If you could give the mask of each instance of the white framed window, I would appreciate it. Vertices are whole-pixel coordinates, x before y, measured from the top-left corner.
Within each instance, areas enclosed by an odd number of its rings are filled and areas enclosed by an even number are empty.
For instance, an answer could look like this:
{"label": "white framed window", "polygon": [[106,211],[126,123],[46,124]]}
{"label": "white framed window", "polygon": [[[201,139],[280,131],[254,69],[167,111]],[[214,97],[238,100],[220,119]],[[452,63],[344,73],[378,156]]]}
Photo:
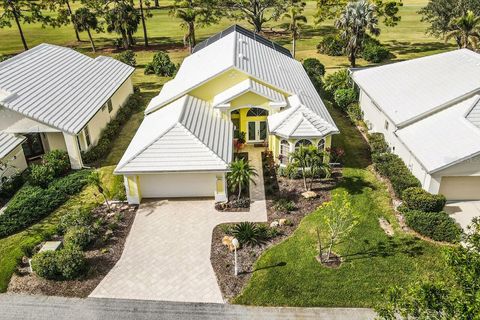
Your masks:
{"label": "white framed window", "polygon": [[298,141],[297,141],[295,145],[295,150],[299,149],[301,145],[302,146],[306,146],[304,147],[312,145],[312,142],[310,140],[306,139],[302,139]]}
{"label": "white framed window", "polygon": [[87,125],[84,130],[84,134],[87,147],[89,147],[91,144],[91,142],[89,130]]}
{"label": "white framed window", "polygon": [[268,111],[260,108],[257,108],[253,107],[255,108],[250,108],[247,113],[247,117],[264,116],[268,116]]}
{"label": "white framed window", "polygon": [[385,122],[384,126],[385,130],[388,130],[389,128],[389,123],[386,119]]}
{"label": "white framed window", "polygon": [[288,164],[290,149],[290,145],[288,141],[286,140],[281,140],[280,145],[280,163],[285,165]]}

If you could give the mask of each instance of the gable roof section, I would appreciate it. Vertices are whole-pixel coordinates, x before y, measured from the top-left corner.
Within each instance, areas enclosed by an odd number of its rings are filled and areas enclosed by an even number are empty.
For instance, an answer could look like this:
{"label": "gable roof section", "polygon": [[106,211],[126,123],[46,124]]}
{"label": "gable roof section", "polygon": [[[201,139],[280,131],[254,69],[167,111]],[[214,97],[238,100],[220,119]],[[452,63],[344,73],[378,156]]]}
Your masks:
{"label": "gable roof section", "polygon": [[480,97],[478,97],[474,103],[472,107],[468,112],[466,116],[467,119],[472,123],[479,128],[480,128]]}
{"label": "gable roof section", "polygon": [[77,134],[128,78],[133,73],[134,68],[114,59],[101,56],[94,59],[68,48],[46,44],[42,44],[36,47],[0,63],[0,92],[9,93],[0,98],[0,105],[17,112],[27,117],[72,134]]}
{"label": "gable roof section", "polygon": [[11,152],[26,139],[25,137],[7,133],[3,132],[0,131],[0,159],[5,157],[6,156]]}
{"label": "gable roof section", "polygon": [[115,170],[116,173],[161,172],[196,171],[223,171],[227,170],[233,154],[233,127],[232,123],[219,117],[207,102],[191,96],[187,95],[152,114],[146,116]]}
{"label": "gable roof section", "polygon": [[477,155],[480,153],[480,129],[464,117],[467,113],[478,100],[480,96],[476,95],[465,100],[397,131],[396,134],[399,138],[430,174],[436,172]]}
{"label": "gable roof section", "polygon": [[449,52],[387,65],[353,71],[352,78],[359,86],[396,125],[400,126],[425,116],[444,107],[455,103],[480,89],[480,55],[467,49],[462,49]]}
{"label": "gable roof section", "polygon": [[214,97],[213,102],[213,107],[229,102],[238,97],[248,92],[252,92],[265,98],[275,103],[283,104],[283,107],[287,105],[285,97],[282,94],[255,81],[250,79],[247,79],[234,86],[220,93]]}
{"label": "gable roof section", "polygon": [[146,114],[151,113],[165,105],[186,94],[190,91],[226,71],[231,69],[235,69],[245,73],[258,81],[285,92],[291,95],[297,95],[305,106],[323,118],[337,130],[334,122],[300,62],[273,48],[271,44],[265,43],[256,38],[242,33],[237,30],[231,32],[185,58],[176,76],[163,87],[159,95],[152,100],[146,110]]}

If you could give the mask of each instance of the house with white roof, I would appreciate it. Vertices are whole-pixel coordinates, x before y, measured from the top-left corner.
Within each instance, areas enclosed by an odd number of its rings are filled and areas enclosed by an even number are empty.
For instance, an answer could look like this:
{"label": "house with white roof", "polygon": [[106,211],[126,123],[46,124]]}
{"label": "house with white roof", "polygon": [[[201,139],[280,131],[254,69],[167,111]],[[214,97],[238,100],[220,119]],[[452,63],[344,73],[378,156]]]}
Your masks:
{"label": "house with white roof", "polygon": [[352,71],[352,79],[360,89],[360,105],[366,123],[370,131],[383,133],[393,152],[401,157],[411,171],[420,181],[424,189],[435,194],[440,193],[445,195],[448,200],[480,200],[480,55],[466,49],[454,51],[382,66]]}
{"label": "house with white roof", "polygon": [[288,162],[288,153],[302,145],[310,144],[326,148],[330,146],[332,135],[338,133],[338,129],[300,62],[294,59],[287,49],[239,26],[234,25],[204,41],[195,47],[193,53],[184,60],[174,79],[165,84],[158,96],[152,99],[145,112],[145,118],[115,170],[115,174],[123,174],[129,203],[139,203],[142,198],[173,197],[214,197],[218,201],[225,201],[227,197],[226,174],[234,157],[233,142],[235,134],[244,132],[247,144],[270,148],[276,159],[284,165]]}
{"label": "house with white roof", "polygon": [[39,158],[47,151],[57,149],[68,151],[72,168],[78,169],[83,167],[81,152],[89,150],[99,139],[101,132],[133,92],[133,88],[131,78],[134,68],[114,59],[102,56],[95,58],[91,58],[72,49],[48,44],[42,44],[0,63],[0,161],[8,163],[10,172],[5,172],[4,176],[26,168],[29,162]]}

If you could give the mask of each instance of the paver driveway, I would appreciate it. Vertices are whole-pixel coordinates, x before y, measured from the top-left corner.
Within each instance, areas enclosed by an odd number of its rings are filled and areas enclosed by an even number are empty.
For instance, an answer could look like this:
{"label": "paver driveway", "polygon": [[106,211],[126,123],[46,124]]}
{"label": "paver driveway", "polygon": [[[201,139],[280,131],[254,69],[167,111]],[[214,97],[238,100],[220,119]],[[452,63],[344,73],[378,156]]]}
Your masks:
{"label": "paver driveway", "polygon": [[253,202],[249,212],[239,213],[222,213],[214,210],[214,200],[204,199],[164,200],[148,201],[141,204],[126,243],[122,256],[115,266],[92,293],[91,297],[195,302],[211,302],[224,303],[210,260],[211,239],[213,228],[220,223],[246,221],[261,222],[267,220],[265,198],[260,164],[258,160],[259,154],[254,154],[252,162],[259,172],[257,184],[251,187],[251,198]]}

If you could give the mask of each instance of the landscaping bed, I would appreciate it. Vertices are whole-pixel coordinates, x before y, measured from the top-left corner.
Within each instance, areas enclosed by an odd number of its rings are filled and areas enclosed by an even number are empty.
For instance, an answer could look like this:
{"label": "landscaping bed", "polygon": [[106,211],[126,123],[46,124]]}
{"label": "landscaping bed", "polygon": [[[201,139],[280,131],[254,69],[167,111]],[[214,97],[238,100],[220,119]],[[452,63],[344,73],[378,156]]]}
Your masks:
{"label": "landscaping bed", "polygon": [[[27,257],[23,258],[16,271],[10,281],[7,292],[11,293],[30,294],[50,295],[72,297],[87,297],[113,267],[120,258],[123,250],[126,239],[134,219],[137,207],[128,205],[123,203],[112,204],[112,211],[108,212],[105,205],[99,206],[93,210],[93,216],[97,219],[101,218],[103,222],[96,237],[88,247],[84,250],[88,269],[84,275],[76,280],[67,280],[63,281],[55,280],[48,280],[29,272],[28,261]],[[60,239],[59,235],[55,235],[50,238],[53,240]],[[41,245],[37,245],[33,251],[38,251]]]}
{"label": "landscaping bed", "polygon": [[[265,226],[271,226],[272,222],[283,221],[282,225],[270,229],[275,229],[267,241],[259,246],[241,248],[237,251],[239,267],[239,276],[234,276],[234,254],[221,242],[227,234],[226,230],[230,225],[220,225],[215,227],[212,234],[211,257],[211,262],[217,277],[218,282],[224,298],[230,300],[241,292],[244,286],[256,271],[254,264],[265,250],[289,237],[297,228],[302,219],[330,198],[330,191],[337,183],[341,176],[341,169],[336,169],[332,174],[331,178],[318,180],[314,183],[313,191],[317,193],[317,198],[306,199],[300,195],[303,191],[303,182],[300,178],[295,180],[279,177],[265,169],[265,157],[263,157],[264,163],[264,178],[265,184],[268,221]],[[290,211],[280,209],[278,205],[278,199],[285,199],[295,204],[295,209]],[[267,268],[274,268],[278,265],[272,265]]]}

